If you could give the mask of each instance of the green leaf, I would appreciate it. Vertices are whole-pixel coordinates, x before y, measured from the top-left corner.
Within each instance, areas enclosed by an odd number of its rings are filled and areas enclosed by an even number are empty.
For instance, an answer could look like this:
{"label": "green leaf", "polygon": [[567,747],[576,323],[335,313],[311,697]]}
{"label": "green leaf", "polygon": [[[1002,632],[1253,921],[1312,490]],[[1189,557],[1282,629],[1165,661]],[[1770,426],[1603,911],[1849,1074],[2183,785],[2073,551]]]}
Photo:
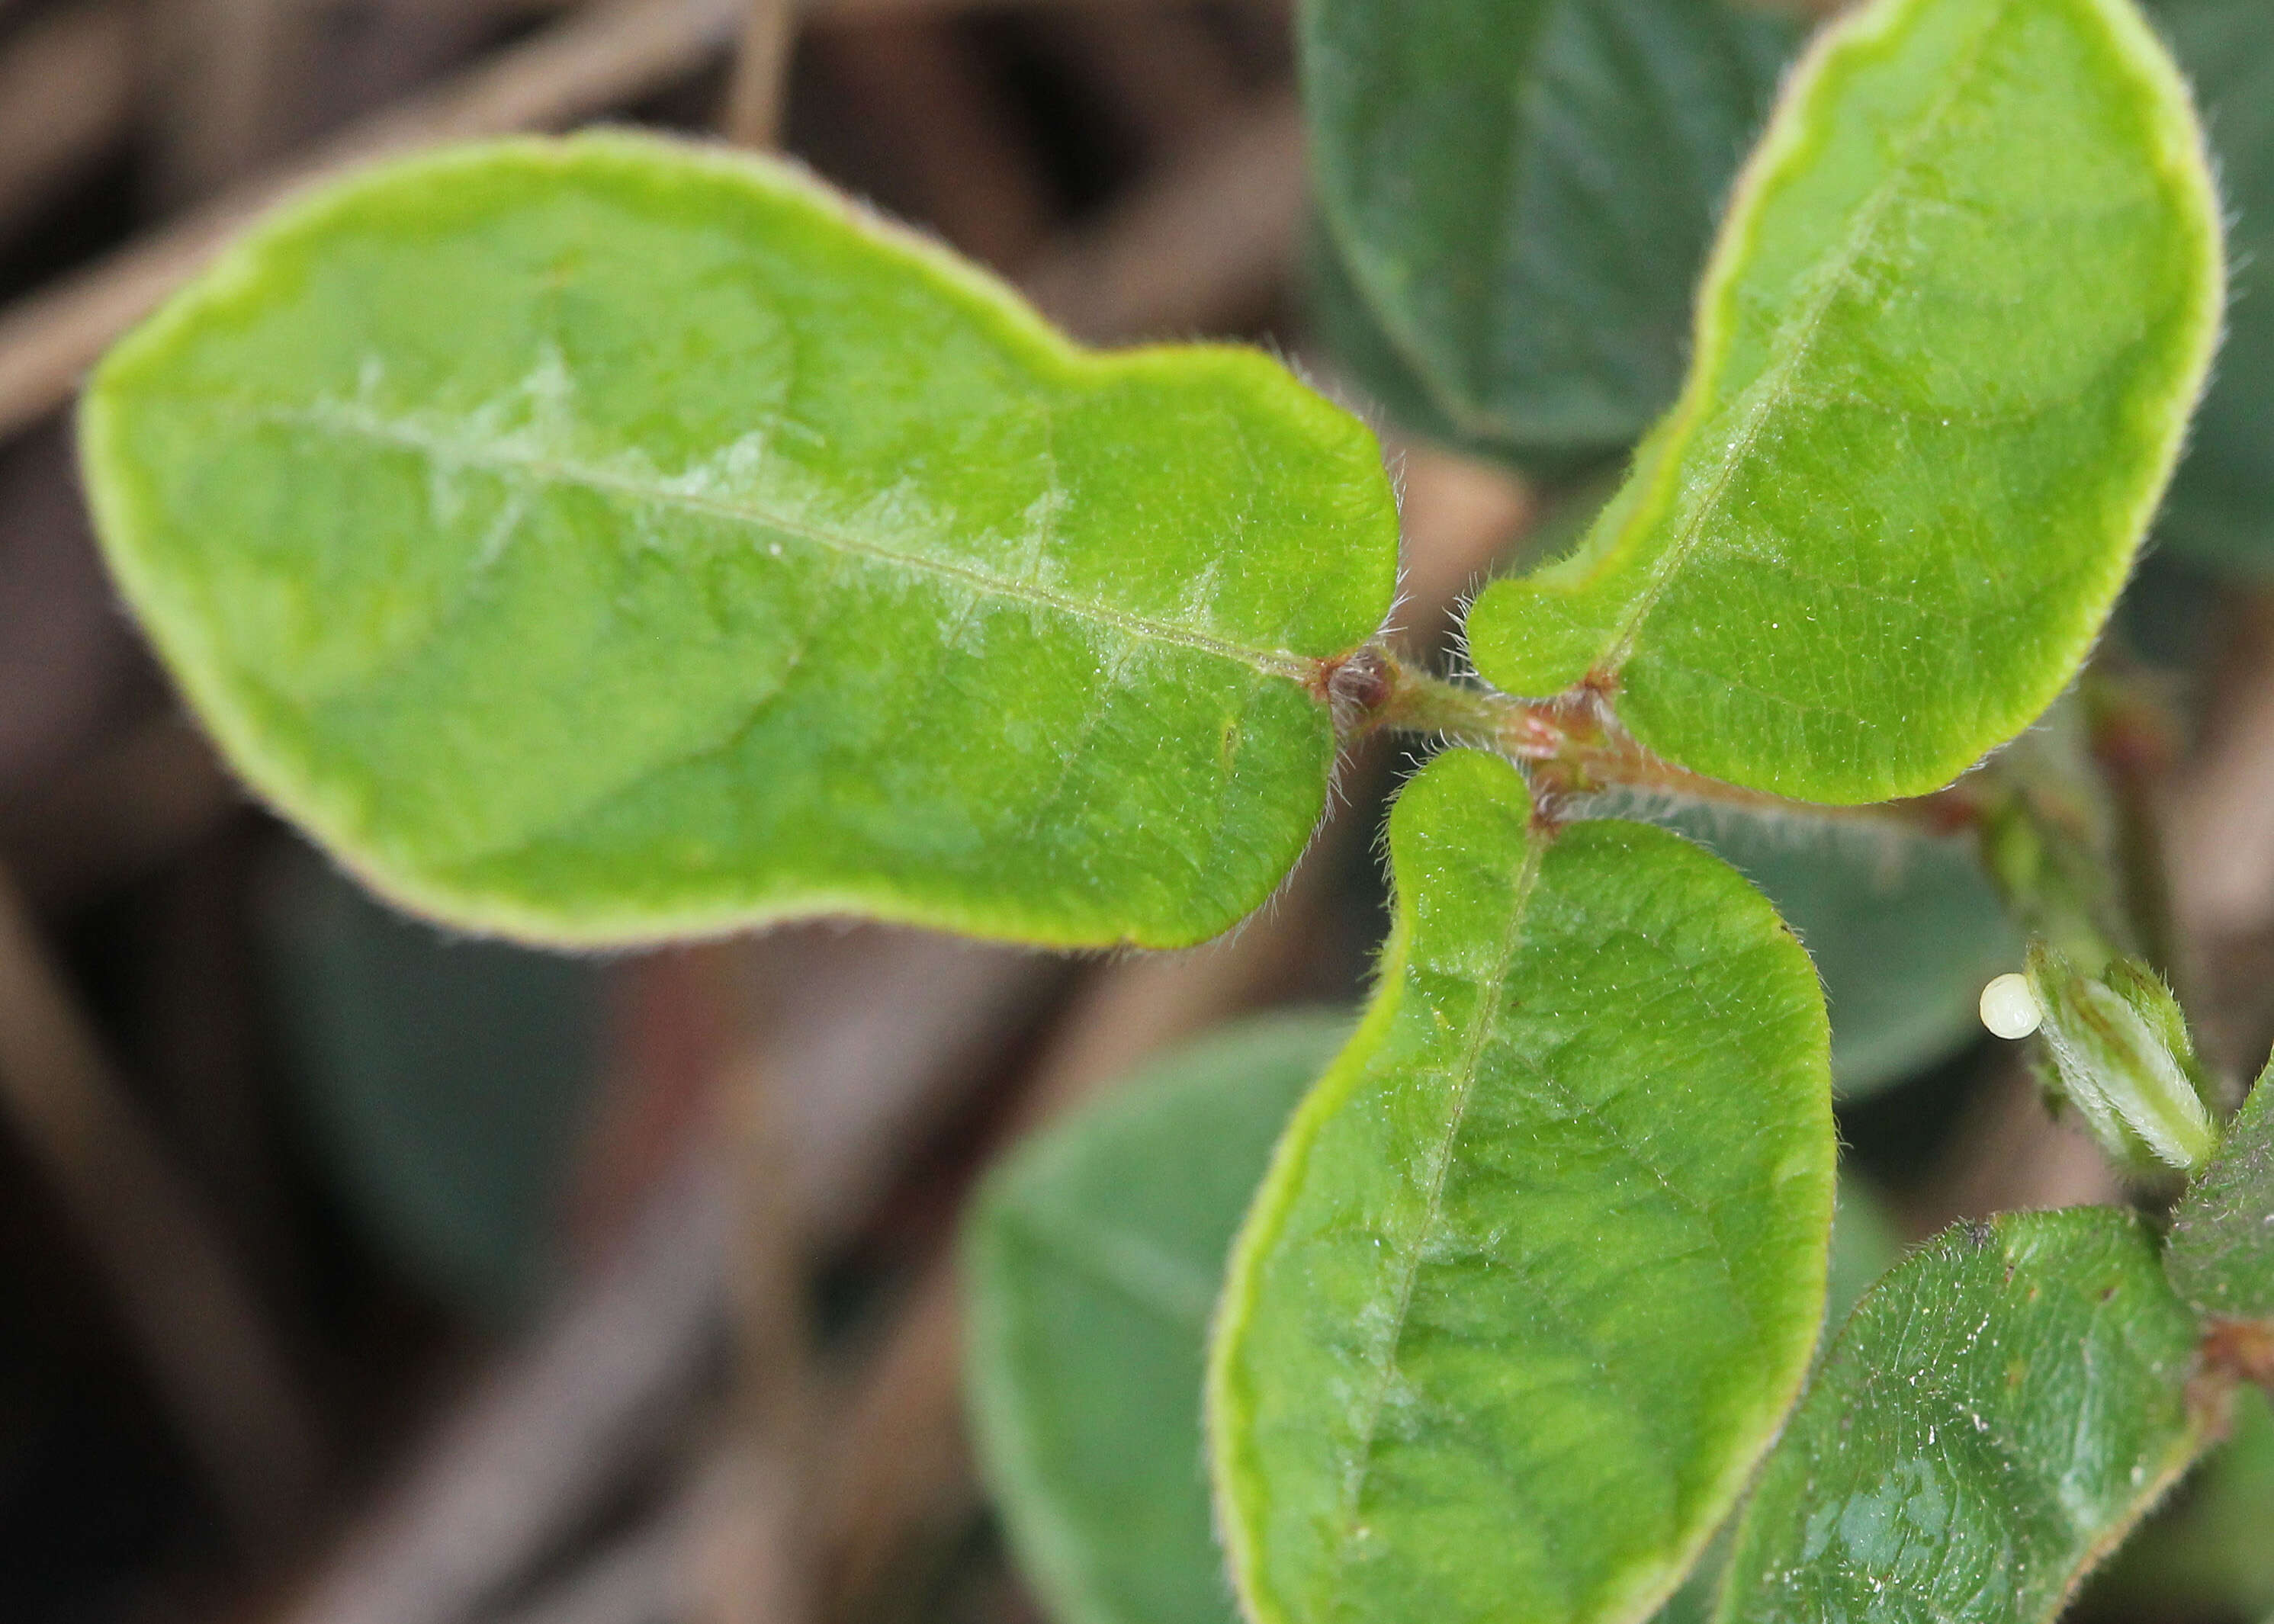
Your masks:
{"label": "green leaf", "polygon": [[2166,1264],[2180,1294],[2200,1313],[2211,1318],[2274,1321],[2274,1087],[2268,1085],[2274,1065],[2270,1065],[2239,1113],[2225,1128],[2211,1156],[2175,1214]]}
{"label": "green leaf", "polygon": [[[1660,812],[1641,812],[1715,851],[1760,888],[1806,946],[1824,983],[1832,1026],[1832,1068],[1839,1097],[1856,1101],[1949,1056],[1981,1035],[1977,1000],[1985,981],[2020,963],[2025,944],[1970,840],[1865,833],[1825,821],[1755,815],[1733,808],[1677,802]],[[1577,491],[1542,523],[1532,545],[1552,555],[1554,530],[1576,542],[1614,492],[1607,487]]]}
{"label": "green leaf", "polygon": [[2204,117],[2227,214],[2231,287],[2221,362],[2191,428],[2188,449],[2158,521],[2158,541],[2191,559],[2263,574],[2274,570],[2274,10],[2259,0],[2148,0],[2147,9],[2185,71]]}
{"label": "green leaf", "polygon": [[1444,424],[1529,466],[1559,468],[1627,448],[1676,395],[1693,287],[1729,179],[1766,111],[1801,30],[1790,19],[1729,0],[1314,0],[1299,13],[1299,56],[1321,207],[1354,283],[1375,312],[1385,343],[1352,350],[1363,382],[1408,372]]}
{"label": "green leaf", "polygon": [[2195,1323],[2165,1282],[2148,1232],[2135,1217],[2109,1208],[2014,1214],[1954,1230],[1891,1272],[1852,1316],[1767,1466],[1740,1531],[1719,1617],[1731,1624],[1782,1624],[1786,1620],[2014,1624],[2054,1619],[2080,1581],[2194,1460],[2207,1440],[2206,1417],[2191,1408],[2187,1388],[2195,1369]]}
{"label": "green leaf", "polygon": [[1306,246],[1304,267],[1306,316],[1339,368],[1400,430],[1441,446],[1475,455],[1493,455],[1493,448],[1462,431],[1439,407],[1425,384],[1384,331],[1327,233],[1314,229]]}
{"label": "green leaf", "polygon": [[968,1400],[981,1460],[1022,1568],[1058,1624],[1231,1624],[1235,1610],[1212,1531],[1202,1447],[1201,1397],[1207,1327],[1233,1235],[1291,1111],[1350,1034],[1345,1015],[1323,1013],[1259,1019],[1228,1029],[1152,1067],[1104,1102],[1030,1142],[990,1178],[964,1233]]}
{"label": "green leaf", "polygon": [[[1830,1255],[1826,1323],[1838,1327],[1879,1278],[1897,1261],[1904,1250],[1892,1216],[1867,1184],[1844,1173],[1840,1181]],[[1725,1575],[1736,1528],[1734,1521],[1721,1527],[1684,1583],[1657,1614],[1656,1624],[1706,1624],[1712,1619]],[[1826,1350],[1819,1343],[1819,1358]]]}
{"label": "green leaf", "polygon": [[1854,1101],[1867,1096],[1950,1056],[1981,1034],[1977,1002],[1985,981],[2020,963],[2024,944],[1969,844],[1959,840],[1858,836],[1848,831],[1703,808],[1675,813],[1664,820],[1729,861],[1766,893],[1806,947],[1824,983],[1831,1022],[1833,1073],[1841,1099]]}
{"label": "green leaf", "polygon": [[2067,682],[2106,616],[2168,476],[2214,345],[2221,307],[2218,210],[2182,83],[2126,0],[1874,0],[1830,26],[1796,74],[1733,202],[1700,297],[1696,355],[1680,402],[1639,451],[1630,478],[1577,554],[1530,578],[1495,583],[1470,619],[1471,651],[1485,677],[1514,694],[1550,695],[1583,681],[1617,691],[1618,713],[1644,743],[1698,771],[1808,800],[1857,803],[1934,789],[2032,721]]}
{"label": "green leaf", "polygon": [[252,784],[386,892],[460,925],[555,941],[613,942],[727,929],[791,914],[842,911],[1044,943],[1185,944],[1219,932],[1263,899],[1309,837],[1336,746],[1321,689],[1326,664],[1372,634],[1392,595],[1397,517],[1373,437],[1260,353],[1222,348],[1079,351],[983,273],[865,215],[788,166],[619,133],[474,147],[379,169],[285,209],[117,349],[98,372],[80,422],[94,505],[111,566],[180,682]]}
{"label": "green leaf", "polygon": [[1296,1115],[1234,1252],[1210,1364],[1211,1448],[1221,1522],[1245,1605],[1256,1624],[1422,1617],[1440,1623],[1641,1620],[1672,1592],[1728,1509],[1799,1388],[1823,1315],[1834,1162],[1824,1010],[1807,958],[1757,892],[1719,860],[1666,831],[1616,821],[1536,831],[1521,779],[1498,759],[1452,750],[1406,786],[1389,820],[1396,914],[1374,1000],[1350,1045]]}
{"label": "green leaf", "polygon": [[450,939],[379,904],[303,847],[265,885],[260,927],[289,1080],[350,1212],[410,1277],[476,1320],[506,1325],[539,1305],[554,1276],[569,1177],[599,1079],[603,986],[592,962],[489,942]]}

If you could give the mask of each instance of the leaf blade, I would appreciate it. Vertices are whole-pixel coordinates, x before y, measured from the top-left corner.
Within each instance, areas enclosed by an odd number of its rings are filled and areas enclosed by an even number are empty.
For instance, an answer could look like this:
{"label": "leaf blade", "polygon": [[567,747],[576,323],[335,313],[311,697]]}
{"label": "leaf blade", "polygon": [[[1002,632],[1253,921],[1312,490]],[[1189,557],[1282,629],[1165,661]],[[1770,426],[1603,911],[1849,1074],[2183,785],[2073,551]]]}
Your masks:
{"label": "leaf blade", "polygon": [[1987,1224],[1962,1226],[1901,1265],[1859,1306],[1770,1461],[1741,1529],[1720,1612],[1722,1620],[1936,1620],[1994,1624],[2054,1618],[2081,1580],[2202,1451],[2210,1429],[2187,1391],[2195,1365],[2195,1324],[2165,1282],[2150,1238],[2137,1220],[2107,1208],[2001,1215]]}
{"label": "leaf blade", "polygon": [[[1211,1447],[1222,1525],[1248,1616],[1264,1624],[1370,1616],[1601,1620],[1644,1617],[1675,1588],[1733,1501],[1802,1381],[1822,1315],[1834,1182],[1826,1026],[1812,969],[1766,903],[1729,868],[1671,834],[1634,824],[1585,823],[1534,840],[1521,782],[1503,763],[1454,750],[1408,786],[1391,817],[1398,906],[1378,995],[1349,1048],[1298,1113],[1236,1249],[1209,1368]],[[1646,1008],[1645,1019],[1590,1023],[1585,1011]],[[1683,1082],[1679,1113],[1663,1079]]]}
{"label": "leaf blade", "polygon": [[2240,1111],[2225,1126],[2211,1157],[2195,1180],[2175,1214],[2166,1260],[2175,1287],[2193,1308],[2206,1318],[2263,1321],[2274,1332],[2274,1093],[2263,1076]]}
{"label": "leaf blade", "polygon": [[2171,469],[2216,340],[2221,291],[2217,208],[2183,85],[2152,35],[2121,0],[1877,0],[1829,27],[1798,70],[1743,180],[1700,294],[1697,354],[1682,401],[1639,452],[1631,478],[1577,554],[1536,576],[1492,586],[1471,619],[1472,650],[1484,675],[1513,693],[1551,694],[1582,681],[1618,688],[1620,716],[1646,744],[1701,771],[1806,799],[1856,803],[1934,789],[2032,721],[2065,684],[2106,616]]}
{"label": "leaf blade", "polygon": [[2211,1430],[2187,1393],[2195,1364],[2195,1322],[2172,1292],[2144,1225],[2112,1207],[2074,1207],[2062,1213],[2014,1213],[1957,1229],[1897,1267],[1856,1310],[1769,1462],[1737,1535],[1721,1620],[1941,1620],[1983,1624],[2055,1618],[2080,1582],[2202,1450]]}
{"label": "leaf blade", "polygon": [[834,910],[1060,944],[1193,941],[1261,900],[1310,832],[1334,744],[1311,679],[1379,622],[1394,571],[1394,508],[1368,434],[1258,356],[1220,348],[1095,355],[1067,345],[989,277],[865,218],[788,168],[623,135],[507,142],[406,161],[318,194],[268,223],[105,361],[81,410],[84,453],[111,566],[193,701],[252,783],[386,891],[459,924],[557,941],[632,941]]}

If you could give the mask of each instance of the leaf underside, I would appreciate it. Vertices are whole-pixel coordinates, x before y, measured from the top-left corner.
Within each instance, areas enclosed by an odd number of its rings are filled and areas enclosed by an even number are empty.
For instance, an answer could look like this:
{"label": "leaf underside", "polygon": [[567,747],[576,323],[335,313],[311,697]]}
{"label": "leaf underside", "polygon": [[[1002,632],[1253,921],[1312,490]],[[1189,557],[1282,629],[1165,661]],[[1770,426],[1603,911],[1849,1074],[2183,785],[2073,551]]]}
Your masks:
{"label": "leaf underside", "polygon": [[1209,1413],[1220,1522],[1248,1615],[1259,1624],[1422,1617],[1440,1621],[1638,1620],[1666,1598],[1729,1507],[1800,1386],[1822,1313],[1834,1163],[1823,1005],[1805,956],[1760,896],[1717,859],[1661,829],[1603,821],[1535,837],[1523,784],[1503,762],[1454,750],[1408,784],[1390,818],[1397,914],[1374,1001],[1350,1046],[1297,1114],[1236,1248],[1211,1358]]}
{"label": "leaf underside", "polygon": [[1337,1012],[1256,1019],[1229,1029],[1151,1068],[1104,1103],[1032,1142],[990,1177],[962,1241],[968,1307],[967,1387],[979,1454],[1020,1565],[1058,1624],[1231,1624],[1236,1613],[1211,1528],[1200,1409],[1207,1326],[1233,1235],[1290,1113],[1350,1034],[1350,1019]]}
{"label": "leaf underside", "polygon": [[1414,430],[1498,453],[1533,470],[1557,470],[1626,449],[1675,396],[1694,283],[1725,192],[1802,31],[1788,17],[1728,0],[1314,0],[1299,11],[1298,41],[1318,195],[1335,252],[1328,269],[1346,269],[1381,332],[1341,319],[1344,358]]}
{"label": "leaf underside", "polygon": [[377,169],[284,210],[111,355],[85,401],[81,438],[109,562],[183,687],[252,783],[386,892],[460,925],[550,940],[604,943],[733,928],[787,914],[847,911],[1042,943],[1183,944],[1216,933],[1262,900],[1299,851],[1321,808],[1334,743],[1329,712],[1306,686],[1375,629],[1393,591],[1397,516],[1372,436],[1260,353],[1214,347],[1097,355],[1073,349],[983,273],[870,219],[787,165],[618,133],[470,147]]}
{"label": "leaf underside", "polygon": [[2205,1417],[2190,1407],[2187,1388],[2195,1367],[2195,1321],[2172,1293],[2142,1223],[2111,1208],[2013,1214],[1954,1229],[1886,1275],[1849,1320],[1765,1470],[1739,1533],[1719,1615],[1725,1624],[2032,1624],[2055,1617],[2080,1581],[2193,1461],[2206,1442]]}
{"label": "leaf underside", "polygon": [[2226,1127],[2218,1146],[2175,1214],[2166,1262],[2176,1289],[2201,1314],[2225,1319],[2263,1320],[2274,1328],[2274,1090],[2263,1075],[2241,1109]]}
{"label": "leaf underside", "polygon": [[2168,475],[2215,342],[2221,306],[2218,210],[2183,85],[2126,0],[1874,0],[1829,27],[1803,62],[1740,184],[1699,298],[1696,352],[1681,401],[1639,451],[1629,481],[1577,553],[1529,579],[1495,583],[1470,619],[1471,651],[1485,677],[1515,694],[1552,695],[1584,680],[1617,688],[1619,715],[1644,742],[1686,766],[1811,801],[1862,802],[1935,789],[2032,721],[2068,680],[2108,613]]}

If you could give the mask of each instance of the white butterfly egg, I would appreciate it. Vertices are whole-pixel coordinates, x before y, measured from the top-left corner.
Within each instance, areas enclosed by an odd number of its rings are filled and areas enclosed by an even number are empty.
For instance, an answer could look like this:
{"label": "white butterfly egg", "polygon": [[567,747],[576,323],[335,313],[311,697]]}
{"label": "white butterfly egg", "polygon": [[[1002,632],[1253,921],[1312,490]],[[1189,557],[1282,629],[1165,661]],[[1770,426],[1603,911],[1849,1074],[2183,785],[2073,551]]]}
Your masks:
{"label": "white butterfly egg", "polygon": [[1983,989],[1978,1008],[1983,1025],[1996,1036],[2007,1039],[2023,1039],[2038,1030],[2044,1014],[2025,975],[2019,973],[2007,973],[1992,979]]}

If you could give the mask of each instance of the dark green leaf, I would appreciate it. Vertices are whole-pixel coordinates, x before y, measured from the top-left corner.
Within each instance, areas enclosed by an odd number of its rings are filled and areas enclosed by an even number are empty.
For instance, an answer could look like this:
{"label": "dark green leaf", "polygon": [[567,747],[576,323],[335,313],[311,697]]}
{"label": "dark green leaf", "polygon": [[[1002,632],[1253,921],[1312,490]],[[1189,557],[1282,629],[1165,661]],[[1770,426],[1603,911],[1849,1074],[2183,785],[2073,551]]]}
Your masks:
{"label": "dark green leaf", "polygon": [[1890,1273],[1850,1319],[1770,1462],[1741,1528],[1719,1617],[1731,1624],[2035,1624],[2055,1618],[2082,1578],[2191,1463],[2207,1440],[2207,1417],[2190,1404],[2196,1327],[2164,1278],[2150,1237],[2137,1219],[2109,1208],[2015,1214],[1955,1229]]}
{"label": "dark green leaf", "polygon": [[2240,1111],[2225,1129],[2212,1155],[2176,1213],[2166,1259],[2179,1293],[2203,1316],[2274,1322],[2274,1089],[2263,1076]]}
{"label": "dark green leaf", "polygon": [[1352,278],[1330,237],[1321,229],[1313,234],[1305,257],[1306,313],[1320,339],[1344,373],[1403,432],[1444,447],[1473,454],[1492,455],[1493,450],[1460,429],[1445,414],[1384,331]]}
{"label": "dark green leaf", "polygon": [[1382,397],[1394,411],[1418,394],[1431,410],[1412,426],[1434,435],[1445,425],[1465,443],[1489,445],[1528,465],[1562,466],[1624,449],[1675,399],[1696,279],[1724,195],[1801,31],[1788,16],[1725,0],[1313,0],[1299,13],[1300,60],[1321,210],[1352,279],[1378,319],[1379,339],[1345,322],[1361,381],[1411,379]]}
{"label": "dark green leaf", "polygon": [[261,922],[291,1083],[350,1208],[391,1259],[411,1277],[478,1320],[507,1320],[536,1305],[556,1263],[566,1183],[599,1070],[600,977],[592,963],[486,942],[445,939],[430,926],[386,909],[304,849],[275,875]]}
{"label": "dark green leaf", "polygon": [[1868,1184],[1851,1175],[1842,1177],[1839,1187],[1827,1283],[1826,1321],[1835,1331],[1879,1280],[1899,1260],[1903,1249],[1894,1219]]}
{"label": "dark green leaf", "polygon": [[1720,861],[1666,831],[1613,821],[1535,832],[1522,780],[1502,761],[1452,750],[1407,786],[1390,817],[1396,914],[1374,1001],[1351,1044],[1297,1114],[1235,1251],[1210,1366],[1211,1445],[1222,1526],[1246,1609],[1257,1624],[1421,1617],[1435,1623],[1642,1619],[1672,1593],[1734,1501],[1798,1390],[1822,1318],[1834,1173],[1826,1020],[1812,968],[1761,896]]}
{"label": "dark green leaf", "polygon": [[1291,1111],[1350,1033],[1347,1016],[1328,1013],[1261,1019],[1228,1030],[1153,1067],[1113,1098],[1029,1143],[990,1179],[964,1235],[968,1402],[983,1464],[1022,1567],[1058,1624],[1230,1624],[1236,1613],[1211,1530],[1200,1406],[1207,1326],[1233,1235]]}
{"label": "dark green leaf", "polygon": [[2274,569],[2274,8],[2259,0],[2148,0],[2147,8],[2187,75],[2203,115],[2227,211],[2231,293],[2221,363],[2192,426],[2189,447],[2159,519],[2158,534],[2165,545],[2195,560],[2263,573]]}
{"label": "dark green leaf", "polygon": [[1373,436],[1258,352],[1218,347],[1081,352],[973,267],[869,218],[793,168],[719,151],[614,134],[493,144],[409,160],[316,192],[260,228],[105,360],[81,416],[89,484],[110,564],[179,681],[251,783],[386,892],[461,925],[554,941],[614,942],[728,929],[800,913],[855,913],[1043,943],[1185,944],[1219,932],[1264,899],[1310,835],[1335,748],[1322,664],[1368,638],[1391,599],[1397,515]]}

